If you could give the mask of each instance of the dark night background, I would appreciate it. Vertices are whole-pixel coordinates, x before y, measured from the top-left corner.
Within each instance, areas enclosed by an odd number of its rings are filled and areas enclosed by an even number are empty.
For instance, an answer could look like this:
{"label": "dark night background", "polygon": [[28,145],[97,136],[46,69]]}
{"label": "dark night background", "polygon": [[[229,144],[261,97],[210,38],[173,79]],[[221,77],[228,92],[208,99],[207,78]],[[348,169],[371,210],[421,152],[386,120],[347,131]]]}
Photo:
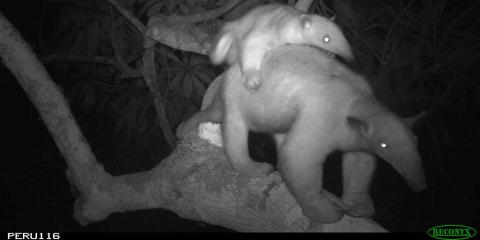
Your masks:
{"label": "dark night background", "polygon": [[[425,232],[430,227],[443,224],[464,224],[478,229],[480,222],[480,183],[479,179],[480,133],[480,1],[435,1],[431,0],[403,1],[333,1],[315,1],[312,9],[328,16],[336,15],[337,23],[342,27],[352,46],[357,59],[353,67],[369,79],[379,99],[396,112],[404,117],[426,112],[414,129],[419,139],[419,147],[427,177],[428,189],[420,193],[412,192],[401,177],[385,161],[379,161],[371,192],[377,211],[373,219],[391,231],[414,231]],[[173,213],[162,210],[149,210],[113,214],[104,221],[83,227],[73,220],[73,204],[75,199],[65,176],[66,165],[34,107],[9,71],[2,65],[0,69],[0,130],[3,141],[0,174],[0,231],[227,231],[223,228],[181,219]],[[43,61],[53,80],[62,88],[81,127],[98,159],[110,173],[117,175],[150,169],[169,154],[171,150],[163,139],[154,111],[149,93],[141,78],[121,78],[115,69],[94,62],[58,61]],[[56,54],[87,57],[98,56],[112,57],[112,49],[108,34],[111,19],[115,19],[117,35],[116,42],[132,68],[138,66],[142,47],[142,40],[105,1],[26,1],[0,1],[0,10],[19,31],[41,59]],[[181,51],[157,44],[157,59],[162,92],[165,96],[168,118],[173,130],[183,120],[196,111],[206,87],[222,69],[212,67],[207,57]],[[216,1],[145,1],[138,1],[130,8],[144,24],[153,13],[186,15],[214,9]],[[326,188],[337,194],[341,193],[339,156],[334,153],[327,162]],[[251,154],[259,161],[274,161],[270,150],[274,148],[265,136],[251,135]],[[214,23],[209,28],[218,28]]]}

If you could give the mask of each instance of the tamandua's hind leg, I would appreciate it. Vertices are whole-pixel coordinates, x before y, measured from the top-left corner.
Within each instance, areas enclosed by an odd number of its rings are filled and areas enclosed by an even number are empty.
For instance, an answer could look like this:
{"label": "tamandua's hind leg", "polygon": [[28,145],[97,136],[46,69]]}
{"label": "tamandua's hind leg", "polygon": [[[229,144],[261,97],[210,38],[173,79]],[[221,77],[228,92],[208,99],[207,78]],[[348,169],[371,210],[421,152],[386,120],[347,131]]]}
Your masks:
{"label": "tamandua's hind leg", "polygon": [[309,124],[304,121],[298,121],[286,136],[281,144],[277,143],[279,155],[279,169],[288,188],[295,198],[302,209],[303,214],[317,222],[330,223],[339,221],[343,216],[343,212],[340,206],[333,201],[322,189],[323,181],[323,165],[327,156],[333,149],[328,143],[322,145],[318,143],[326,143],[331,136],[328,126],[324,126],[318,127],[318,124],[312,128],[312,123]]}
{"label": "tamandua's hind leg", "polygon": [[256,90],[260,87],[261,83],[260,76],[260,70],[261,64],[265,55],[267,51],[272,47],[268,45],[272,42],[265,39],[265,35],[260,35],[263,37],[252,37],[245,42],[241,48],[240,57],[241,64],[243,76],[244,85],[247,89],[252,91]]}
{"label": "tamandua's hind leg", "polygon": [[353,152],[348,152],[344,153],[342,162],[343,174],[343,193],[342,200],[344,204],[344,209],[348,215],[355,217],[371,217],[375,212],[375,208],[372,200],[369,194],[369,188],[374,172],[376,164],[376,160],[375,156],[369,153],[358,151]]}
{"label": "tamandua's hind leg", "polygon": [[255,161],[250,158],[248,150],[248,129],[245,122],[243,121],[239,111],[236,111],[233,105],[226,114],[223,124],[223,132],[224,148],[228,158],[234,169],[241,174],[250,177],[257,177],[264,176],[273,171],[273,167],[269,164]]}

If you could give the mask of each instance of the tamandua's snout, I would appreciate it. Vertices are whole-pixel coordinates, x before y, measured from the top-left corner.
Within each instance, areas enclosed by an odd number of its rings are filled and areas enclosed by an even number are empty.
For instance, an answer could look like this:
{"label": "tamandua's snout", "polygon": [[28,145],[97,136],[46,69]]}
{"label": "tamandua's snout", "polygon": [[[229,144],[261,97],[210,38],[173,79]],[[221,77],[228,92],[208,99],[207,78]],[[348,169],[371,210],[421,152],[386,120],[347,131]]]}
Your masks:
{"label": "tamandua's snout", "polygon": [[307,15],[305,14],[301,16],[301,22],[302,22],[304,38],[308,40],[310,45],[319,47],[330,52],[331,53],[336,54],[348,61],[354,61],[354,56],[351,47],[339,26],[332,21],[324,17],[317,15]]}

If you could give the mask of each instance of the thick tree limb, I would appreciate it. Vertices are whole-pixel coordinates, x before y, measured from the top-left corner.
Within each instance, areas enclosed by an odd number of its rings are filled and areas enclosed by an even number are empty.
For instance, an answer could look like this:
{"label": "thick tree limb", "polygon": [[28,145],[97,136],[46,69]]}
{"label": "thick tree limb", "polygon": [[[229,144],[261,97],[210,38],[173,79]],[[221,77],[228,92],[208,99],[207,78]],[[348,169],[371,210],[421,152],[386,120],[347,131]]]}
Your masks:
{"label": "thick tree limb", "polygon": [[[14,27],[7,21],[2,13],[0,13],[0,55],[3,64],[7,66],[17,79],[20,85],[37,109],[42,119],[67,163],[69,176],[76,179],[84,179],[78,182],[77,189],[82,192],[88,192],[91,188],[91,183],[97,183],[105,181],[108,177],[102,166],[97,162],[95,157],[92,152],[90,147],[81,132],[70,110],[68,104],[57,85],[52,81],[45,68],[34,54],[31,48],[25,41]],[[95,178],[99,175],[103,175],[103,178]]]}

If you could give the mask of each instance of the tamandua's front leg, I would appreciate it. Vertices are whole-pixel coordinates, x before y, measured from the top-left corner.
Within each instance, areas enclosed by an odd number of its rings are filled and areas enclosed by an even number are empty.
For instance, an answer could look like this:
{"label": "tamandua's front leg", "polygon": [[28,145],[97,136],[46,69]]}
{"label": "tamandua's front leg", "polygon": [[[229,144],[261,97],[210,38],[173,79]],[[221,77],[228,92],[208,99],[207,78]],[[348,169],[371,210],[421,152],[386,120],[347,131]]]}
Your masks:
{"label": "tamandua's front leg", "polygon": [[232,104],[231,108],[226,111],[223,123],[223,132],[224,148],[230,162],[234,169],[242,175],[253,177],[257,177],[264,176],[273,171],[273,167],[269,164],[255,161],[250,158],[248,150],[248,128],[239,111]]}
{"label": "tamandua's front leg", "polygon": [[[287,186],[301,207],[303,214],[316,222],[329,223],[338,222],[343,216],[343,209],[327,196],[322,188],[323,184],[323,165],[327,156],[333,149],[326,140],[331,139],[331,128],[325,124],[319,123],[326,126],[318,126],[318,121],[316,126],[312,128],[312,120],[317,121],[317,119],[302,120],[300,119],[287,134],[284,139],[284,142],[278,145],[279,159],[279,169]],[[326,143],[324,145],[318,143]]]}
{"label": "tamandua's front leg", "polygon": [[263,35],[260,36],[251,37],[243,44],[240,50],[240,54],[241,68],[243,72],[243,82],[245,87],[249,90],[254,91],[258,89],[261,85],[260,81],[260,69],[263,59],[265,55],[271,48],[269,39]]}
{"label": "tamandua's front leg", "polygon": [[348,215],[355,217],[371,217],[375,212],[375,208],[372,200],[369,194],[369,187],[375,170],[376,162],[376,157],[369,153],[358,151],[354,151],[352,152],[347,152],[343,154],[342,166],[343,170],[343,193],[342,200],[344,209]]}

